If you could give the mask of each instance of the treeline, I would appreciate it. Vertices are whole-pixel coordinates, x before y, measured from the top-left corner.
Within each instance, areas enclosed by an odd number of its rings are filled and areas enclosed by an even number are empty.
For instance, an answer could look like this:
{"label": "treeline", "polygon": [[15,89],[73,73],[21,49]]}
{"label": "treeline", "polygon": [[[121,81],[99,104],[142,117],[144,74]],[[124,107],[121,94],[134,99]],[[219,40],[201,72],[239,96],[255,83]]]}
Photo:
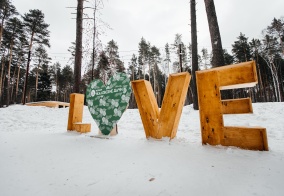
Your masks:
{"label": "treeline", "polygon": [[[69,49],[70,55],[70,59],[65,65],[61,65],[59,62],[52,64],[46,48],[50,47],[49,40],[49,33],[48,29],[49,25],[44,22],[44,14],[39,10],[31,10],[27,13],[20,15],[12,4],[10,0],[1,0],[0,5],[0,56],[1,60],[0,69],[0,106],[8,105],[18,103],[48,100],[64,101],[68,102],[70,93],[72,93],[74,84],[74,73],[73,73],[75,49],[74,42]],[[106,83],[111,76],[117,72],[124,72],[128,74],[131,80],[144,79],[150,81],[159,106],[161,105],[169,73],[173,73],[183,71],[187,71],[191,73],[192,65],[191,43],[185,44],[182,40],[182,35],[176,34],[171,43],[166,43],[164,47],[160,48],[153,45],[143,37],[138,44],[138,52],[132,55],[128,65],[124,64],[119,55],[119,48],[117,43],[113,40],[109,41],[104,48],[97,48],[91,59],[85,59],[86,64],[86,68],[80,84],[81,93],[85,93],[86,88],[92,79],[101,79]],[[257,61],[258,84],[255,88],[237,89],[229,92],[229,98],[238,98],[250,96],[254,102],[264,102],[283,101],[284,61],[284,18],[278,19],[274,18],[271,23],[264,29],[262,38],[258,39],[250,39],[242,33],[238,36],[233,44],[231,51],[224,50],[224,57],[226,65],[253,60]],[[207,69],[211,68],[212,55],[206,48],[202,48],[198,56],[199,70]],[[189,86],[186,102],[186,104],[192,104],[192,91]],[[133,109],[137,106],[133,95],[128,105]]]}

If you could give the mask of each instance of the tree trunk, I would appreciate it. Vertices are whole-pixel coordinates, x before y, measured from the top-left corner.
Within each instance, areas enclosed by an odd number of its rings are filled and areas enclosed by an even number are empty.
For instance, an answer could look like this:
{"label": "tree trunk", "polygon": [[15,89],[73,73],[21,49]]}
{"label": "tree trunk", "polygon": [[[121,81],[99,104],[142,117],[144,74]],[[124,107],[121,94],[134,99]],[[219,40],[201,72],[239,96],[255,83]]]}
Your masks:
{"label": "tree trunk", "polygon": [[40,64],[39,62],[36,72],[36,80],[35,93],[35,101],[37,101],[37,96],[38,82],[38,77]]}
{"label": "tree trunk", "polygon": [[204,0],[206,9],[207,17],[209,28],[211,40],[212,50],[213,55],[212,62],[212,66],[215,67],[222,66],[224,65],[224,61],[222,45],[220,32],[219,29],[217,17],[215,9],[214,0]]}
{"label": "tree trunk", "polygon": [[260,67],[258,61],[259,63],[259,58],[258,54],[256,54],[257,58],[256,56],[256,62],[257,60],[256,65],[258,75],[259,85],[259,89],[261,100],[262,102],[266,102],[266,98],[264,94],[264,89],[262,80],[262,76],[260,71]]}
{"label": "tree trunk", "polygon": [[4,18],[3,16],[0,26],[0,50],[2,46],[2,39],[3,31],[4,27],[2,26],[4,26],[5,16],[4,14]]}
{"label": "tree trunk", "polygon": [[14,42],[10,43],[9,56],[8,68],[7,72],[8,70],[7,77],[7,89],[6,93],[7,91],[6,100],[6,105],[9,106],[10,104],[10,75],[11,69],[12,53],[13,43]]}
{"label": "tree trunk", "polygon": [[4,54],[3,53],[2,62],[1,74],[0,79],[0,102],[2,99],[2,91],[3,87],[2,82],[3,82],[4,74],[5,60]]}
{"label": "tree trunk", "polygon": [[29,73],[29,69],[31,58],[31,53],[33,41],[34,33],[33,31],[32,33],[29,45],[29,49],[27,63],[26,71],[25,80],[24,88],[23,93],[23,95],[22,102],[24,106],[26,102],[26,96],[27,86]]}
{"label": "tree trunk", "polygon": [[196,111],[197,110],[199,109],[198,104],[198,98],[196,82],[196,76],[195,72],[198,71],[198,56],[197,39],[197,35],[196,16],[196,4],[195,0],[191,0],[190,2],[191,16],[191,33],[192,51],[192,78],[191,87],[193,95],[193,107]]}
{"label": "tree trunk", "polygon": [[[16,81],[15,77],[16,73],[16,69],[15,69],[13,73],[12,85],[11,90],[11,94],[10,99],[13,104],[14,102],[15,99],[14,98],[14,93],[15,79]],[[19,62],[19,58],[18,60],[17,65],[16,67],[18,67]]]}
{"label": "tree trunk", "polygon": [[15,97],[15,101],[17,101],[18,94],[18,90],[20,75],[20,64],[21,64],[19,61],[18,70],[17,77],[16,88]]}
{"label": "tree trunk", "polygon": [[76,48],[75,55],[74,74],[74,90],[73,88],[74,93],[80,93],[81,74],[82,58],[82,41],[83,27],[82,29],[83,21],[83,0],[77,0],[77,8],[76,27]]}

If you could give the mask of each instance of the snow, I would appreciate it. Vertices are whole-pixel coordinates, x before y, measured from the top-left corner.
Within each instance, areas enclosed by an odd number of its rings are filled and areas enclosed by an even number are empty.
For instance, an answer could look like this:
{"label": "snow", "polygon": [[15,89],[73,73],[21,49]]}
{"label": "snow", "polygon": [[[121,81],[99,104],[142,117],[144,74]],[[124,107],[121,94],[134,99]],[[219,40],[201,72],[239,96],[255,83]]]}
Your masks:
{"label": "snow", "polygon": [[254,114],[236,115],[228,115],[224,117],[225,125],[252,126],[261,126],[267,128],[269,151],[267,152],[245,150],[234,147],[229,147],[202,145],[199,123],[199,112],[193,110],[192,105],[184,107],[176,138],[170,141],[167,137],[160,140],[146,139],[138,110],[129,108],[124,114],[118,124],[119,135],[105,139],[89,137],[98,134],[98,129],[87,108],[85,106],[83,121],[92,123],[92,132],[88,134],[82,134],[66,131],[69,108],[51,108],[36,106],[29,106],[15,105],[0,109],[0,195],[7,196],[19,195],[24,196],[56,196],[67,195],[71,196],[92,195],[111,196],[109,195],[132,196],[139,195],[143,196],[194,195],[283,195],[284,167],[284,103],[257,103],[253,104]]}

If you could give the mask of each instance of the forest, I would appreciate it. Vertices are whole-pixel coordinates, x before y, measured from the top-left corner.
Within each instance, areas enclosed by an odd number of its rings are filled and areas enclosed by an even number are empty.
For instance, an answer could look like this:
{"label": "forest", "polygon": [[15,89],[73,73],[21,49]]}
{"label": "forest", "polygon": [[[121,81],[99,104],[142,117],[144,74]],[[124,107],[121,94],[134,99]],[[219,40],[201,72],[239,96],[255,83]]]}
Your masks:
{"label": "forest", "polygon": [[[6,107],[12,104],[41,101],[58,101],[69,102],[69,96],[74,90],[74,84],[80,85],[80,93],[85,94],[87,85],[94,79],[100,79],[105,83],[115,72],[123,72],[129,75],[130,80],[146,79],[150,81],[159,106],[161,106],[169,73],[184,71],[194,74],[193,69],[196,65],[198,70],[209,69],[216,66],[213,53],[205,48],[199,49],[195,55],[194,48],[194,43],[184,43],[181,36],[192,36],[190,35],[182,35],[177,32],[169,42],[165,44],[163,50],[151,44],[151,40],[143,37],[137,45],[138,52],[133,54],[130,61],[126,64],[121,59],[119,53],[119,45],[114,39],[97,47],[93,48],[91,52],[83,50],[83,61],[86,65],[80,81],[76,83],[74,79],[74,69],[76,49],[75,41],[69,46],[70,58],[67,64],[53,63],[47,50],[50,46],[50,37],[49,24],[45,23],[44,13],[37,9],[32,9],[27,13],[18,13],[17,9],[10,0],[1,0],[0,6],[0,107]],[[252,60],[256,61],[258,78],[258,84],[252,88],[230,90],[223,93],[225,98],[236,98],[251,97],[252,102],[283,102],[284,86],[284,17],[279,18],[271,18],[271,23],[263,27],[262,38],[248,38],[242,31],[232,45],[231,52],[222,48],[222,57],[225,61],[219,66],[234,64]],[[185,104],[192,104],[194,100],[194,82],[191,81]],[[129,103],[129,108],[137,108],[133,94]],[[198,60],[192,59],[196,55]]]}

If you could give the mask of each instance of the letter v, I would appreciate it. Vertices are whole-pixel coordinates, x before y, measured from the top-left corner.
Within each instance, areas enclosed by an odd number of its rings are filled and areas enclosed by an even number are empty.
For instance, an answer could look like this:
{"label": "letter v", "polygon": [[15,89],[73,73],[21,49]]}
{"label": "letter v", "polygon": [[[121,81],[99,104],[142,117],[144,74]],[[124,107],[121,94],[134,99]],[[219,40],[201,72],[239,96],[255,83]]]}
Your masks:
{"label": "letter v", "polygon": [[132,81],[132,86],[142,121],[145,132],[147,138],[150,137],[160,139],[163,137],[170,137],[172,140],[176,135],[176,134],[186,95],[190,81],[191,75],[187,72],[181,72],[183,73],[170,74],[169,77],[168,84],[167,84],[163,100],[161,110],[159,110],[150,82],[146,80],[140,80]]}

